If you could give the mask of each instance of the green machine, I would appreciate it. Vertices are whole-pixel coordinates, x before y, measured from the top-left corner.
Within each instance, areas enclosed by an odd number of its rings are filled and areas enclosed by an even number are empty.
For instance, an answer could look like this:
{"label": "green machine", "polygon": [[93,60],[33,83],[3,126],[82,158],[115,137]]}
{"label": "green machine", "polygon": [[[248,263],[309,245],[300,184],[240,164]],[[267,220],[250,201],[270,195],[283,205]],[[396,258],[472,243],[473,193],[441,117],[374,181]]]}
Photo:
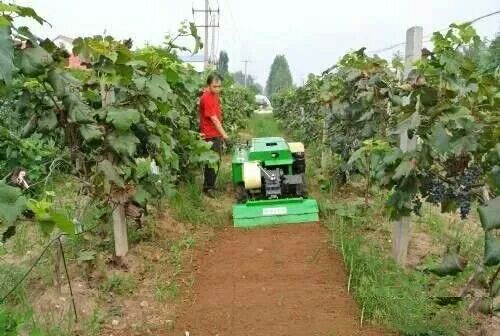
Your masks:
{"label": "green machine", "polygon": [[281,137],[252,138],[246,145],[237,146],[233,152],[232,163],[232,180],[238,192],[238,203],[233,206],[233,219],[235,227],[250,227],[291,223],[313,222],[319,220],[317,201],[307,198],[304,173],[306,167],[304,145],[298,142],[288,143]]}

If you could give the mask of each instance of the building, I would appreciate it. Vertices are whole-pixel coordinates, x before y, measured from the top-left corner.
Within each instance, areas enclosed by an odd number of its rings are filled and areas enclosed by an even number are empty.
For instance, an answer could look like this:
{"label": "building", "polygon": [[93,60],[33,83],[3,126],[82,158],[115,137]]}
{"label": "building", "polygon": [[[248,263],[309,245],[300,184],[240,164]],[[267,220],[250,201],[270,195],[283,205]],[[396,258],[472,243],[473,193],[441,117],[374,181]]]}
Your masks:
{"label": "building", "polygon": [[196,54],[192,55],[193,54],[189,54],[185,55],[180,55],[179,57],[182,62],[189,64],[198,72],[203,72],[204,70],[204,56],[200,54]]}
{"label": "building", "polygon": [[69,62],[68,67],[71,68],[82,68],[84,67],[80,64],[82,63],[78,56],[75,56],[72,51],[73,49],[73,43],[74,39],[63,35],[58,35],[57,37],[52,40],[54,44],[65,49],[70,55],[69,58]]}

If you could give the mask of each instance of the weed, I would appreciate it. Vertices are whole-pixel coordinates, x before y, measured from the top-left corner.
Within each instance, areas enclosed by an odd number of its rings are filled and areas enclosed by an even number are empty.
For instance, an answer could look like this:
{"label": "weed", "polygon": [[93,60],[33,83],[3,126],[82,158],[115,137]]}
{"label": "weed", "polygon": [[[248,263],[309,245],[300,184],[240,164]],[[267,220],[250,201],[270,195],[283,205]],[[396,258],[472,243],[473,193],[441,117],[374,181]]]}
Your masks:
{"label": "weed", "polygon": [[363,237],[362,229],[375,223],[369,223],[375,219],[370,209],[365,212],[359,210],[359,205],[352,203],[337,203],[333,212],[327,213],[327,224],[332,233],[333,242],[341,251],[349,273],[350,286],[356,299],[364,308],[364,315],[368,318],[388,326],[407,335],[435,334],[444,335],[454,335],[468,322],[464,318],[464,310],[459,306],[438,308],[431,299],[428,289],[433,286],[434,278],[420,272],[402,269],[381,249],[379,243],[375,240],[368,240]]}
{"label": "weed", "polygon": [[18,328],[20,323],[20,319],[12,312],[0,306],[0,335],[10,336],[14,336],[18,335]]}
{"label": "weed", "polygon": [[184,250],[189,249],[194,246],[194,245],[196,241],[194,237],[190,235],[189,235],[178,241],[173,242],[170,246],[169,262],[173,265],[180,267],[182,260]]}
{"label": "weed", "polygon": [[161,303],[165,303],[168,299],[172,300],[178,297],[180,293],[180,287],[175,281],[171,281],[166,283],[160,282],[158,281],[155,286],[154,294],[155,300]]}
{"label": "weed", "polygon": [[216,212],[207,212],[207,207],[204,202],[201,190],[201,183],[189,182],[179,187],[179,191],[169,200],[169,206],[175,219],[176,219],[182,222],[189,223],[196,227],[203,225],[214,226],[221,226],[224,222],[224,218],[223,214]]}
{"label": "weed", "polygon": [[84,324],[85,334],[89,336],[96,336],[100,335],[103,325],[105,318],[105,314],[101,311],[98,309],[94,309],[91,316],[88,319]]}
{"label": "weed", "polygon": [[[9,264],[3,264],[0,268],[0,295],[4,295],[8,293],[17,283],[22,277],[25,273],[26,269],[20,266],[13,265]],[[22,283],[7,299],[7,303],[14,305],[19,305],[27,302],[27,294]]]}
{"label": "weed", "polygon": [[13,238],[13,242],[12,249],[13,253],[18,256],[23,256],[27,253],[30,248],[30,240],[28,236],[29,227],[26,224],[16,225],[16,233]]}
{"label": "weed", "polygon": [[131,276],[131,275],[118,273],[114,273],[100,286],[101,292],[106,293],[111,292],[117,295],[122,295],[131,294],[137,287],[137,283],[136,279]]}
{"label": "weed", "polygon": [[249,120],[247,129],[249,133],[250,133],[255,137],[282,136],[284,136],[283,130],[276,119],[271,115],[253,115],[251,119]]}

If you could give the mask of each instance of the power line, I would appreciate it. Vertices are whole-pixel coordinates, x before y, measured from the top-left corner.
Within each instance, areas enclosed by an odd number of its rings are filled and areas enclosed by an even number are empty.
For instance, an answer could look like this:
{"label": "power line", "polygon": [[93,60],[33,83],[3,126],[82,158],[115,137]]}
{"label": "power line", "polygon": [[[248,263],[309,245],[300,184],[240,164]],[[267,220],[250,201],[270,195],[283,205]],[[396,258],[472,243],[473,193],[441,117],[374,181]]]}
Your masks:
{"label": "power line", "polygon": [[[380,49],[374,50],[369,51],[369,52],[374,54],[392,50],[399,47],[407,45],[406,44],[406,42],[400,42]],[[464,23],[467,24],[472,24],[477,22],[481,20],[495,15],[500,14],[500,10],[498,10],[481,16],[466,22]],[[440,32],[445,31],[449,29],[449,27],[448,27],[441,29],[436,31],[436,32]],[[431,38],[434,33],[431,34],[423,37],[427,39]],[[430,40],[427,40],[423,42],[430,42]]]}
{"label": "power line", "polygon": [[232,22],[234,28],[233,35],[238,41],[240,48],[240,55],[243,55],[243,50],[247,51],[246,44],[241,37],[241,35],[237,25],[236,22],[232,9],[230,5],[230,1],[229,0],[225,0],[226,7]]}

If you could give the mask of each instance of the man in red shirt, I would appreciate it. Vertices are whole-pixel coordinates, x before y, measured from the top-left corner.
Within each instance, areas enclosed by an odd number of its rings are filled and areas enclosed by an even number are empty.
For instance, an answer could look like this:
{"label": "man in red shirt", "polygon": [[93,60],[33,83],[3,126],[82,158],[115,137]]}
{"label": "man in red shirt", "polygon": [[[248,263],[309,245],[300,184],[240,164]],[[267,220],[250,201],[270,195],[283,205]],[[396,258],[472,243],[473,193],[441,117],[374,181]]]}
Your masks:
{"label": "man in red shirt", "polygon": [[[199,106],[200,124],[200,131],[204,140],[212,143],[212,150],[213,150],[220,155],[222,148],[222,140],[228,140],[228,136],[222,126],[222,113],[220,99],[219,95],[220,95],[222,84],[222,78],[216,74],[210,74],[207,79],[207,86],[200,98]],[[209,197],[214,198],[214,192],[217,174],[214,168],[207,165],[204,168],[204,179],[203,192]]]}

